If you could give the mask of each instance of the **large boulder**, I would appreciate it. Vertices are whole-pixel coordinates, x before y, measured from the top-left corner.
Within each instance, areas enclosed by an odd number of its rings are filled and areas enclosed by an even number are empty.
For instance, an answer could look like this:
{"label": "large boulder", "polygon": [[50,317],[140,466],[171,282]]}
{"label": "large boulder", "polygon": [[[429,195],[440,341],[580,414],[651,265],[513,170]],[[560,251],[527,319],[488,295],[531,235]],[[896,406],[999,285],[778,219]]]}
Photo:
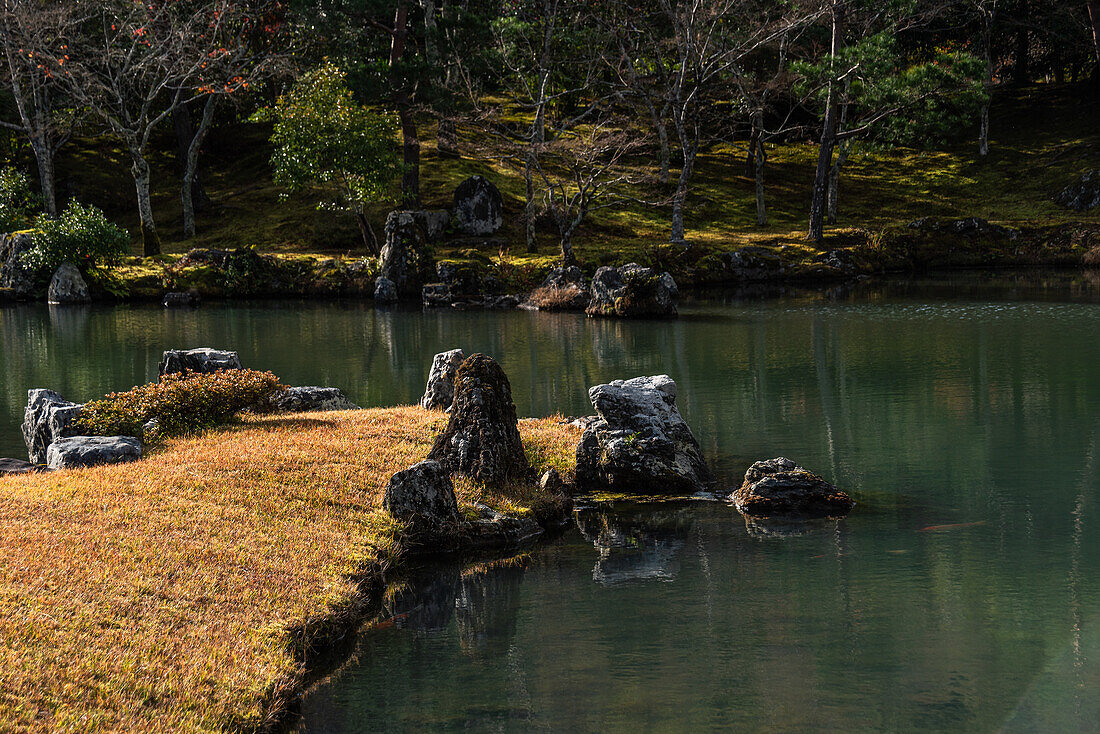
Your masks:
{"label": "large boulder", "polygon": [[0,289],[10,289],[15,296],[21,298],[29,298],[35,293],[37,271],[24,262],[24,254],[33,249],[33,239],[29,233],[16,233],[0,236]]}
{"label": "large boulder", "polygon": [[454,193],[454,206],[453,210],[456,227],[464,234],[478,236],[488,236],[497,232],[503,226],[503,199],[497,187],[487,179],[481,176],[473,176],[460,183]]}
{"label": "large boulder", "polygon": [[1060,191],[1052,198],[1055,202],[1073,210],[1084,212],[1100,206],[1100,168],[1086,173],[1076,181]]}
{"label": "large boulder", "polygon": [[350,401],[339,388],[331,387],[308,386],[289,387],[278,396],[275,401],[276,409],[285,412],[332,411],[343,410],[356,410],[360,408]]}
{"label": "large boulder", "polygon": [[676,384],[668,375],[657,375],[616,381],[592,387],[588,394],[599,417],[588,425],[577,448],[577,483],[581,488],[650,493],[661,492],[682,493],[698,491],[714,481],[693,434],[676,407]]}
{"label": "large boulder", "polygon": [[31,463],[17,459],[5,458],[0,458],[0,476],[30,473],[40,471],[41,467]]}
{"label": "large boulder", "polygon": [[586,313],[590,316],[649,317],[673,317],[677,315],[676,301],[678,294],[678,288],[672,276],[666,272],[660,273],[651,268],[641,266],[635,263],[630,263],[619,268],[605,266],[598,269],[591,282],[591,297]]}
{"label": "large boulder", "polygon": [[448,426],[435,441],[428,458],[438,461],[451,472],[465,475],[491,485],[530,479],[531,470],[525,456],[508,378],[497,362],[484,354],[474,354],[465,360],[456,371],[454,396]]}
{"label": "large boulder", "polygon": [[46,464],[48,447],[60,438],[73,435],[75,431],[73,424],[81,413],[83,406],[66,400],[59,394],[51,390],[43,389],[30,389],[28,393],[28,403],[25,409],[22,431],[30,462],[36,464]]}
{"label": "large boulder", "polygon": [[69,263],[63,263],[55,272],[50,282],[48,290],[48,303],[58,305],[89,303],[90,299],[88,287],[79,270],[73,265]]}
{"label": "large boulder", "polygon": [[430,410],[435,409],[450,410],[454,396],[454,379],[458,368],[466,358],[464,353],[460,348],[436,354],[433,359],[424,394],[419,404],[425,409]]}
{"label": "large boulder", "polygon": [[525,306],[542,311],[584,311],[591,300],[591,294],[582,271],[577,265],[552,269],[541,285],[528,296]]}
{"label": "large boulder", "polygon": [[393,282],[398,298],[419,297],[422,285],[431,276],[433,268],[431,255],[428,245],[429,241],[420,226],[416,211],[394,211],[388,215],[385,226],[385,240],[380,257],[381,263],[381,276]]}
{"label": "large boulder", "polygon": [[393,517],[406,523],[415,531],[438,529],[446,524],[455,522],[460,518],[452,481],[446,470],[439,462],[430,460],[418,463],[409,468],[394,474],[388,482],[383,499],[383,506]]}
{"label": "large boulder", "polygon": [[211,348],[198,348],[189,350],[165,350],[158,370],[161,376],[168,374],[183,372],[213,373],[221,370],[243,369],[238,352],[219,350]]}
{"label": "large boulder", "polygon": [[50,470],[68,469],[129,462],[140,459],[142,454],[141,442],[136,437],[115,436],[111,437],[97,436],[75,436],[59,439],[51,444],[47,452],[47,464]]}
{"label": "large boulder", "polygon": [[743,484],[730,497],[737,509],[746,515],[767,517],[796,515],[806,517],[845,516],[855,504],[849,496],[822,478],[783,456],[754,463],[746,472]]}

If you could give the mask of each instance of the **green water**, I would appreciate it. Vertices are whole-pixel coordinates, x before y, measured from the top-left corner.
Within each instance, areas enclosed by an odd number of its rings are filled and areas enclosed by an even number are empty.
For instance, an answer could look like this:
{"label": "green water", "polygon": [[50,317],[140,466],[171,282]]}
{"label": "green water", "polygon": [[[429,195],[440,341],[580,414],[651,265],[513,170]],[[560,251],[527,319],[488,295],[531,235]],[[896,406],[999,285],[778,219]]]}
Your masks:
{"label": "green water", "polygon": [[338,385],[364,406],[410,402],[420,395],[431,354],[447,347],[486,351],[503,362],[521,414],[586,413],[585,387],[610,379],[665,372],[679,383],[681,408],[725,485],[733,485],[751,460],[784,454],[835,481],[860,503],[848,519],[802,528],[803,535],[764,535],[722,502],[587,503],[561,537],[513,564],[431,568],[408,580],[357,638],[353,657],[303,701],[302,732],[431,731],[1100,731],[1100,542],[1100,288],[1089,280],[970,276],[946,281],[868,284],[834,298],[803,294],[750,302],[719,294],[686,304],[678,322],[636,323],[547,314],[381,312],[364,305],[208,306],[190,313],[141,308],[63,310],[29,307],[0,309],[0,455],[23,456],[17,427],[28,387],[49,386],[78,401],[149,379],[164,348],[206,346],[237,348],[246,365],[273,370],[289,383]]}

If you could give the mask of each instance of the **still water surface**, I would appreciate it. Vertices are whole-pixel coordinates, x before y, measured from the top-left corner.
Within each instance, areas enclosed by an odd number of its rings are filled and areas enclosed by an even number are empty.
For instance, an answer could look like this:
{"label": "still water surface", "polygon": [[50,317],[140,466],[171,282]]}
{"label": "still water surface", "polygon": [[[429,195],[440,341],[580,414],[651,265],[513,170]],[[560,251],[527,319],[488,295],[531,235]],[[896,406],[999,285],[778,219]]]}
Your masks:
{"label": "still water surface", "polygon": [[358,638],[353,657],[303,702],[302,732],[439,731],[1100,731],[1100,291],[1094,282],[969,278],[942,281],[869,284],[835,298],[799,295],[750,302],[719,294],[686,304],[678,322],[636,323],[547,314],[383,312],[355,304],[210,305],[193,312],[141,308],[0,308],[0,457],[25,454],[17,428],[28,387],[49,386],[78,401],[150,379],[163,348],[213,346],[238,349],[246,365],[275,371],[286,383],[337,385],[363,406],[405,403],[419,398],[431,353],[456,346],[497,356],[510,376],[520,415],[587,413],[586,386],[611,379],[664,372],[678,380],[681,408],[725,485],[732,487],[751,460],[784,454],[834,480],[860,503],[848,520],[820,523],[794,536],[765,535],[720,501],[585,503],[561,537],[510,563],[432,567],[403,580]]}

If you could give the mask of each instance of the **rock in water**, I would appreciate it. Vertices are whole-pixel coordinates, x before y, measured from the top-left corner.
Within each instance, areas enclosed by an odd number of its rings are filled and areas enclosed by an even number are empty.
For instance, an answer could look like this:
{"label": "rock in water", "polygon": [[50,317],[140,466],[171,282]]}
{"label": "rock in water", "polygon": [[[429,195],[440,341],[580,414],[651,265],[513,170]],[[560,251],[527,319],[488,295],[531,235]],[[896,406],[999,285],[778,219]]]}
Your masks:
{"label": "rock in water", "polygon": [[128,462],[140,459],[142,454],[141,442],[135,437],[74,436],[60,439],[51,444],[47,452],[47,465],[51,470],[67,469]]}
{"label": "rock in water", "polygon": [[165,295],[161,305],[166,308],[185,308],[198,306],[201,300],[201,296],[197,290],[193,290],[185,292],[170,292]]}
{"label": "rock in water", "polygon": [[288,388],[276,398],[275,403],[276,409],[285,412],[329,411],[344,410],[356,410],[360,408],[350,401],[339,388],[331,387],[309,386],[297,386]]}
{"label": "rock in water", "polygon": [[454,395],[454,379],[458,368],[465,359],[464,353],[460,348],[440,353],[434,356],[425,391],[420,403],[423,408],[430,410],[435,409],[450,410]]}
{"label": "rock in water", "polygon": [[436,529],[445,524],[457,521],[459,517],[457,503],[452,482],[446,470],[439,462],[430,460],[418,463],[407,469],[396,473],[391,477],[384,493],[383,506],[393,517],[409,524],[414,531]]}
{"label": "rock in water", "polygon": [[457,227],[462,233],[475,236],[488,236],[497,232],[503,224],[503,200],[498,188],[487,179],[481,176],[472,176],[461,183],[454,192],[454,218]]}
{"label": "rock in water", "polygon": [[810,517],[837,516],[847,515],[855,503],[849,496],[819,476],[803,468],[790,459],[780,457],[754,463],[747,471],[742,486],[730,496],[739,511],[747,515],[758,516],[772,516],[795,515]]}
{"label": "rock in water", "polygon": [[1084,173],[1077,181],[1063,189],[1053,197],[1054,201],[1068,208],[1084,212],[1100,206],[1100,169]]}
{"label": "rock in water", "polygon": [[23,255],[33,248],[33,240],[30,234],[21,233],[0,236],[0,288],[10,289],[18,298],[26,298],[31,296],[35,293],[36,277],[35,269],[26,265],[23,260]]}
{"label": "rock in water", "polygon": [[449,471],[462,474],[491,485],[530,479],[531,471],[524,453],[508,378],[497,362],[484,354],[474,354],[461,363],[456,373],[454,383],[455,389],[448,426],[436,440],[428,458],[439,461]]}
{"label": "rock in water", "polygon": [[87,285],[77,268],[69,263],[63,263],[55,272],[49,285],[48,294],[48,303],[57,305],[76,304],[86,303],[90,301],[90,297]]}
{"label": "rock in water", "polygon": [[676,407],[676,384],[668,375],[657,375],[593,386],[588,394],[600,418],[587,427],[577,448],[577,484],[585,488],[632,492],[694,492],[713,482],[714,478],[701,454],[697,441]]}
{"label": "rock in water", "polygon": [[72,425],[79,416],[83,406],[66,400],[59,394],[53,391],[44,389],[33,389],[28,391],[28,403],[25,409],[22,431],[30,462],[34,464],[45,464],[47,460],[47,451],[49,446],[60,438],[73,435],[74,431]]}
{"label": "rock in water", "polygon": [[163,376],[169,374],[189,371],[201,373],[212,373],[220,370],[243,369],[238,352],[219,350],[208,348],[198,348],[190,350],[166,350],[163,354],[162,360],[159,366],[159,374]]}
{"label": "rock in water", "polygon": [[380,257],[381,263],[381,276],[393,282],[398,297],[404,298],[419,297],[423,283],[433,274],[432,258],[427,245],[426,238],[420,228],[415,211],[394,211],[388,215],[385,226],[385,240]]}
{"label": "rock in water", "polygon": [[598,269],[591,282],[591,299],[585,312],[590,316],[649,317],[673,317],[677,315],[676,301],[678,294],[678,289],[672,276],[666,272],[662,273],[635,263],[630,263],[619,268],[606,266]]}
{"label": "rock in water", "polygon": [[398,301],[398,295],[396,286],[392,280],[383,276],[379,276],[375,281],[374,298],[376,302],[383,304],[389,304]]}

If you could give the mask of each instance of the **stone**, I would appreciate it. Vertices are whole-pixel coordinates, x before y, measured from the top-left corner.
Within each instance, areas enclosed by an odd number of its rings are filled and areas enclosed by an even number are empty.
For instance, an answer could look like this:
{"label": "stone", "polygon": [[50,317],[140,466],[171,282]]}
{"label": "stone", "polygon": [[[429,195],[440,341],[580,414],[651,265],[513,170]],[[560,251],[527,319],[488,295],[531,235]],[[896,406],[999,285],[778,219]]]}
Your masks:
{"label": "stone", "polygon": [[31,298],[35,293],[37,281],[37,271],[24,263],[24,255],[33,248],[33,237],[28,233],[14,233],[0,236],[0,288],[7,289],[17,298]]}
{"label": "stone", "polygon": [[819,476],[807,470],[784,456],[756,462],[746,472],[743,484],[729,497],[742,514],[760,517],[795,515],[810,517],[843,516],[851,510],[855,503],[849,496]]}
{"label": "stone", "polygon": [[198,306],[201,300],[201,296],[197,290],[192,290],[185,292],[170,292],[165,295],[161,305],[166,308],[184,308]]}
{"label": "stone", "polygon": [[991,223],[981,218],[973,217],[958,219],[941,220],[933,217],[924,217],[908,223],[907,228],[929,233],[943,233],[956,235],[964,237],[983,236],[990,236],[998,238],[1016,239],[1019,234],[1018,230]]}
{"label": "stone", "polygon": [[1065,207],[1081,212],[1088,211],[1100,205],[1100,168],[1085,173],[1076,181],[1060,191],[1052,198],[1055,202]]}
{"label": "stone", "polygon": [[419,297],[422,286],[433,271],[432,260],[427,244],[427,240],[417,223],[415,212],[409,211],[394,211],[388,215],[385,226],[385,240],[380,257],[382,276],[392,281],[398,297],[403,298]]}
{"label": "stone", "polygon": [[54,470],[78,468],[135,461],[142,457],[142,444],[136,437],[116,436],[111,437],[97,436],[74,436],[60,439],[51,444],[47,452],[47,464],[49,469]]}
{"label": "stone", "polygon": [[476,267],[470,264],[451,261],[442,261],[436,264],[436,274],[439,282],[445,285],[453,296],[465,296],[478,295],[482,292],[480,275]]}
{"label": "stone", "polygon": [[508,378],[497,362],[484,354],[474,354],[461,363],[455,374],[453,399],[448,426],[435,442],[427,458],[439,461],[448,471],[468,476],[489,485],[498,485],[511,481],[529,480],[531,471],[525,456]]}
{"label": "stone", "polygon": [[848,251],[835,249],[818,254],[811,259],[813,263],[824,265],[837,271],[841,274],[848,276],[853,276],[858,274],[858,268],[854,262],[851,255]]}
{"label": "stone", "polygon": [[559,472],[553,468],[548,468],[540,477],[538,482],[540,491],[546,495],[563,494],[566,490],[565,483]]}
{"label": "stone", "polygon": [[383,506],[393,517],[408,524],[413,531],[437,529],[446,524],[455,522],[460,518],[452,481],[443,465],[436,461],[423,461],[393,475],[388,482],[383,499]]}
{"label": "stone", "polygon": [[17,459],[7,458],[0,458],[0,476],[31,473],[41,471],[41,466]]}
{"label": "stone", "polygon": [[472,176],[459,184],[454,193],[454,221],[457,228],[461,233],[476,236],[490,236],[499,231],[503,224],[503,199],[497,187],[487,179],[481,176]]}
{"label": "stone", "polygon": [[22,431],[30,462],[36,464],[46,464],[48,447],[57,440],[75,434],[73,424],[81,413],[83,406],[66,400],[59,394],[51,390],[43,389],[30,389],[28,393],[28,403],[25,409]]}
{"label": "stone", "polygon": [[528,296],[525,306],[542,311],[584,311],[591,299],[591,293],[581,270],[578,266],[570,266],[552,269],[541,285]]}
{"label": "stone", "polygon": [[398,295],[396,287],[393,281],[383,276],[379,276],[375,281],[374,297],[375,301],[381,304],[390,304],[398,301]]}
{"label": "stone", "polygon": [[91,300],[87,284],[78,269],[70,263],[63,263],[55,272],[50,282],[47,295],[48,304],[58,305],[79,304],[87,303]]}
{"label": "stone", "polygon": [[163,375],[189,371],[200,373],[212,373],[222,370],[236,370],[243,369],[238,352],[219,350],[205,347],[188,350],[166,350],[159,366],[159,375]]}
{"label": "stone", "polygon": [[668,375],[656,375],[616,381],[591,387],[588,394],[600,418],[586,427],[577,448],[577,485],[585,489],[609,489],[613,491],[653,493],[684,493],[700,491],[715,480],[706,464],[694,435],[676,407],[676,384]]}
{"label": "stone", "polygon": [[724,269],[727,273],[730,280],[737,282],[763,282],[779,278],[785,269],[781,259],[768,249],[762,247],[748,246],[736,251],[723,253],[720,257]]}
{"label": "stone", "polygon": [[449,288],[444,284],[440,283],[424,284],[421,294],[422,305],[427,308],[449,307],[452,302],[451,294]]}
{"label": "stone", "polygon": [[438,409],[450,411],[454,396],[454,379],[458,368],[466,358],[462,349],[455,349],[436,354],[433,359],[426,385],[425,391],[420,401],[420,406],[427,410]]}
{"label": "stone", "polygon": [[294,412],[356,410],[360,407],[351,402],[340,389],[333,387],[307,386],[289,387],[275,399],[275,406],[277,410],[285,412]]}
{"label": "stone", "polygon": [[450,214],[447,210],[419,210],[412,212],[417,225],[428,242],[433,243],[441,239],[445,233],[451,219]]}
{"label": "stone", "polygon": [[591,297],[586,313],[590,316],[614,316],[634,318],[657,317],[675,317],[677,313],[676,301],[678,289],[672,276],[666,272],[659,273],[651,268],[643,267],[635,263],[630,263],[619,268],[605,266],[598,269],[591,282]]}

